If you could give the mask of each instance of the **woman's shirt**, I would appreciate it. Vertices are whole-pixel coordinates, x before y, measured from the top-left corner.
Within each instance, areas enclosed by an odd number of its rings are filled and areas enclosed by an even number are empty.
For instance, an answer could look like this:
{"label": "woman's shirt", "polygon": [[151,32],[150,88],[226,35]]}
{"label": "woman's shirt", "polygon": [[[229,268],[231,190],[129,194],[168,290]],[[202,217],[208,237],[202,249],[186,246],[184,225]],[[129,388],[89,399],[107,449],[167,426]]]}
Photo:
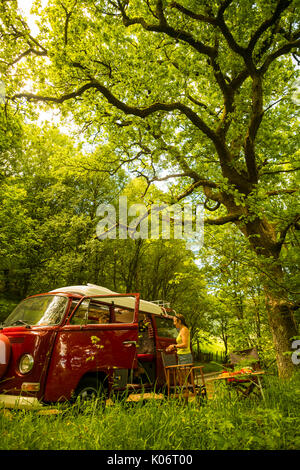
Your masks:
{"label": "woman's shirt", "polygon": [[[186,348],[178,348],[177,350],[177,354],[187,354],[191,353],[190,344],[190,333],[188,329],[188,347]],[[179,344],[183,342],[181,337],[180,333],[179,333],[176,339],[176,343]]]}

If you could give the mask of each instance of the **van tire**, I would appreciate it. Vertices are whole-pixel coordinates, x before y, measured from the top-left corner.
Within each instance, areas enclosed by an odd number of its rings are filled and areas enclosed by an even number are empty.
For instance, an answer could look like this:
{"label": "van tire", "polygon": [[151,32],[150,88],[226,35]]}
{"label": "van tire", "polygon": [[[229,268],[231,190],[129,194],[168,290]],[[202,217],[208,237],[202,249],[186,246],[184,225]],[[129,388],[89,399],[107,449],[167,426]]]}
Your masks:
{"label": "van tire", "polygon": [[96,399],[100,405],[104,407],[106,399],[106,391],[102,382],[98,378],[94,377],[89,377],[82,379],[76,391],[76,399],[84,403],[90,402]]}

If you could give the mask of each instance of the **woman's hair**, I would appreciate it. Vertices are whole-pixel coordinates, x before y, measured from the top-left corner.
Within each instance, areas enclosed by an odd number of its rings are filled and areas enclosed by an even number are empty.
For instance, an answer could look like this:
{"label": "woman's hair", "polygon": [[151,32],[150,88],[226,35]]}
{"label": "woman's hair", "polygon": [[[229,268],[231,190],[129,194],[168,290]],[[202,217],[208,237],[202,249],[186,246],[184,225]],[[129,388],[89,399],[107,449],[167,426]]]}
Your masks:
{"label": "woman's hair", "polygon": [[188,327],[188,326],[184,317],[182,314],[176,314],[175,317],[179,319],[184,326]]}

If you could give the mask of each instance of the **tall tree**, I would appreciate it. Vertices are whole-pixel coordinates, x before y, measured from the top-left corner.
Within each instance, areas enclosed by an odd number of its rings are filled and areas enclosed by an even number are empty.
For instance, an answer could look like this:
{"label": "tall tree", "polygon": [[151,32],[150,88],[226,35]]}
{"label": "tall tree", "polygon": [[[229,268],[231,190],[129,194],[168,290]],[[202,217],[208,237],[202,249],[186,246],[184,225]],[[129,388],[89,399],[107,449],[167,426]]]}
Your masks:
{"label": "tall tree", "polygon": [[[50,0],[44,12],[37,5],[35,12],[40,15],[40,34],[34,38],[23,19],[16,14],[13,2],[2,2],[2,36],[12,44],[9,57],[2,59],[17,88],[9,97],[11,102],[19,103],[25,100],[62,106],[63,112],[71,112],[78,123],[84,125],[88,135],[103,141],[107,138],[126,163],[130,164],[151,183],[155,180],[177,178],[171,194],[176,201],[193,194],[205,203],[207,210],[215,209],[217,216],[206,220],[209,225],[234,224],[248,240],[261,266],[262,276],[279,372],[282,377],[291,375],[294,366],[286,352],[290,350],[291,338],[297,334],[293,311],[297,305],[294,294],[285,283],[282,261],[282,250],[290,229],[299,229],[299,217],[295,201],[297,160],[296,105],[293,101],[289,87],[296,75],[297,48],[300,43],[299,22],[296,15],[297,0],[256,1],[218,0],[188,0],[179,2],[162,0]],[[33,90],[25,91],[23,82],[30,75]]]}

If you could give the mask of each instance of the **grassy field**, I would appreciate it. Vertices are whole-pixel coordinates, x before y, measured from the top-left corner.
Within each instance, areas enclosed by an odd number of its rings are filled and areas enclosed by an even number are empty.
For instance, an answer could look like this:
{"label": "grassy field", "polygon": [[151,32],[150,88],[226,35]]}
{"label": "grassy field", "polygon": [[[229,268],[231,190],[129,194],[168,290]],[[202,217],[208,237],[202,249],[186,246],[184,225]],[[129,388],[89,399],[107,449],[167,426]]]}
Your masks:
{"label": "grassy field", "polygon": [[59,414],[42,415],[35,411],[0,409],[1,450],[148,450],[263,450],[284,450],[300,449],[299,416],[299,403],[300,395],[299,384],[300,374],[287,382],[281,382],[275,377],[264,377],[265,401],[257,397],[242,399],[233,395],[229,396],[227,389],[221,385],[215,398],[199,406],[194,403],[182,405],[175,401],[167,401],[127,404],[123,400],[103,409],[97,409],[93,403],[79,407],[76,405],[56,408]]}

